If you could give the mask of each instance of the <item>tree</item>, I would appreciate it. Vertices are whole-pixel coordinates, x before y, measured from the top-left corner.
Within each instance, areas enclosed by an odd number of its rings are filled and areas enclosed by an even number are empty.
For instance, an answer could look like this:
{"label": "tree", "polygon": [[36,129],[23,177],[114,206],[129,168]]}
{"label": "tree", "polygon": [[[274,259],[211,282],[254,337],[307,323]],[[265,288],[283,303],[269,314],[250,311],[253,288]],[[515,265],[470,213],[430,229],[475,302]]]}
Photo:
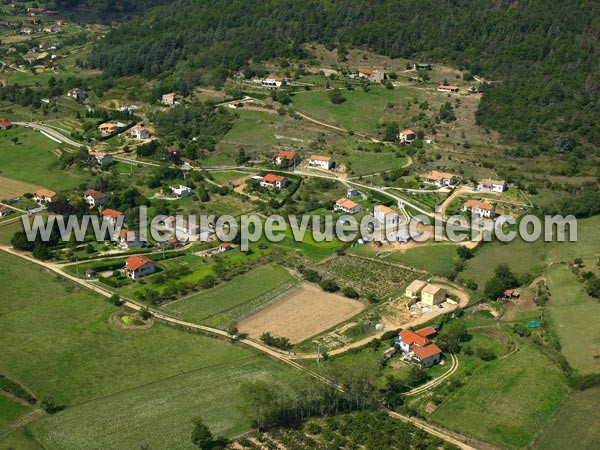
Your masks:
{"label": "tree", "polygon": [[203,420],[199,417],[195,417],[192,421],[193,427],[191,438],[192,443],[201,449],[209,449],[213,443],[214,439],[213,435],[208,426],[204,424]]}
{"label": "tree", "polygon": [[437,342],[443,351],[454,353],[459,353],[462,343],[471,339],[465,324],[459,320],[454,320],[444,325],[438,336]]}
{"label": "tree", "polygon": [[329,99],[332,104],[340,104],[345,102],[346,100],[343,95],[340,89],[339,88],[335,88],[327,93]]}
{"label": "tree", "polygon": [[110,299],[111,302],[116,306],[120,306],[122,305],[122,301],[119,295],[115,294],[113,294]]}
{"label": "tree", "polygon": [[139,312],[140,316],[143,320],[147,320],[151,318],[152,316],[151,312],[146,307],[142,307]]}

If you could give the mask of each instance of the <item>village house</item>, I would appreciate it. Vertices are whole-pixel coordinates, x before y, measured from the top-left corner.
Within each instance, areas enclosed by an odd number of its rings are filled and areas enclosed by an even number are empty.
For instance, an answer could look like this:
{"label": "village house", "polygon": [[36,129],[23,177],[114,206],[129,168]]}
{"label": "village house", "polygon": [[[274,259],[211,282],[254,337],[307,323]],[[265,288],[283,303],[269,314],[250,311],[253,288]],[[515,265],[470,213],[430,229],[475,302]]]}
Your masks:
{"label": "village house", "polygon": [[353,188],[348,188],[347,190],[346,197],[348,198],[352,198],[357,197],[361,194],[360,193],[357,189]]}
{"label": "village house", "polygon": [[230,101],[227,103],[227,107],[233,109],[238,109],[243,107],[243,103],[239,101]]}
{"label": "village house", "polygon": [[155,262],[145,257],[140,255],[135,255],[137,256],[132,256],[126,260],[125,267],[128,277],[134,280],[138,279],[151,274],[155,272]]}
{"label": "village house", "polygon": [[437,186],[451,186],[455,185],[458,180],[458,176],[454,174],[443,172],[437,171],[435,170],[430,172],[424,176],[426,183],[433,184]]}
{"label": "village house", "polygon": [[224,252],[230,250],[231,250],[234,248],[231,242],[221,242],[218,248],[218,252]]}
{"label": "village house", "polygon": [[29,35],[33,34],[34,30],[32,28],[28,27],[24,27],[23,29],[22,27],[20,32],[23,34]]}
{"label": "village house", "polygon": [[363,211],[363,207],[357,203],[347,198],[341,198],[334,204],[334,211],[341,211],[348,214],[354,214]]}
{"label": "village house", "polygon": [[485,191],[503,193],[507,188],[507,183],[503,180],[498,180],[484,179],[480,181],[478,186],[478,190]]}
{"label": "village house", "polygon": [[109,196],[107,194],[91,189],[87,189],[84,193],[84,199],[90,207],[97,207],[105,204],[109,200]]}
{"label": "village house", "polygon": [[470,211],[472,215],[481,217],[490,218],[494,218],[496,213],[494,205],[486,202],[473,200],[470,200],[466,202],[465,201],[463,209],[465,211]]}
{"label": "village house", "polygon": [[108,122],[106,123],[101,124],[98,126],[98,130],[102,136],[106,136],[111,135],[117,132],[118,129],[116,124],[114,123]]}
{"label": "village house", "polygon": [[102,167],[108,166],[114,163],[114,158],[110,154],[95,152],[89,152],[86,162],[93,165],[98,165]]}
{"label": "village house", "polygon": [[170,216],[164,221],[165,227],[166,227],[177,234],[177,238],[186,241],[195,241],[199,239],[202,241],[207,241],[210,233],[208,229],[202,227],[197,223],[193,221],[189,221],[181,217]]}
{"label": "village house", "polygon": [[280,150],[275,160],[275,165],[286,168],[293,166],[297,161],[297,155],[294,151]]}
{"label": "village house", "polygon": [[104,218],[102,219],[107,221],[113,225],[115,225],[119,219],[120,218],[125,216],[122,212],[108,208],[107,208],[103,210],[102,209],[101,216]]}
{"label": "village house", "polygon": [[260,185],[262,187],[284,189],[288,186],[288,181],[286,177],[281,176],[273,174],[268,174],[261,178]]}
{"label": "village house", "polygon": [[358,71],[358,77],[367,81],[377,83],[382,83],[385,79],[385,72],[381,70],[377,69],[359,68]]}
{"label": "village house", "polygon": [[279,76],[274,74],[269,74],[266,78],[262,80],[262,86],[266,88],[272,89],[279,88],[284,85],[286,84],[286,82],[285,78]]}
{"label": "village house", "polygon": [[142,245],[143,243],[134,231],[129,231],[125,229],[121,229],[113,234],[112,239],[117,245],[119,247],[123,249],[127,249]]}
{"label": "village house", "polygon": [[399,337],[395,342],[400,348],[404,354],[424,368],[430,367],[440,362],[442,351],[436,344],[432,342],[429,338],[435,335],[436,330],[431,327],[426,327],[417,331],[403,330],[400,332]]}
{"label": "village house", "polygon": [[175,186],[170,186],[170,189],[177,197],[182,198],[187,197],[192,195],[192,189],[187,186],[182,185],[179,185]]}
{"label": "village house", "polygon": [[161,99],[161,103],[166,106],[175,106],[176,104],[175,94],[173,93],[165,93],[167,94],[163,94]]}
{"label": "village house", "polygon": [[335,163],[331,157],[318,155],[312,155],[308,160],[308,165],[312,167],[317,167],[328,170],[331,170]]}
{"label": "village house", "polygon": [[440,286],[431,284],[427,284],[421,291],[421,303],[426,306],[434,306],[444,302],[446,297],[446,290]]}
{"label": "village house", "polygon": [[87,98],[87,93],[83,90],[79,88],[74,88],[67,91],[67,96],[73,98],[77,100],[82,100]]}
{"label": "village house", "polygon": [[459,92],[459,87],[454,85],[440,85],[435,89],[439,92],[451,93],[455,93]]}
{"label": "village house", "polygon": [[11,128],[12,128],[12,124],[6,119],[4,118],[0,118],[0,130],[7,130]]}
{"label": "village house", "polygon": [[9,214],[13,213],[13,210],[10,208],[4,205],[0,205],[0,217],[4,217],[9,215]]}
{"label": "village house", "polygon": [[400,216],[393,210],[387,206],[383,205],[378,205],[374,207],[374,218],[378,221],[380,225],[388,229],[394,228],[398,226],[400,221]]}
{"label": "village house", "polygon": [[32,199],[37,203],[40,204],[45,203],[49,203],[53,202],[56,198],[57,194],[53,191],[44,189],[39,189],[41,190],[36,191]]}
{"label": "village house", "polygon": [[403,129],[399,134],[399,139],[400,143],[405,144],[412,144],[413,142],[416,138],[416,133],[413,131],[409,129]]}
{"label": "village house", "polygon": [[138,123],[133,127],[129,130],[130,136],[133,139],[141,140],[150,139],[151,135],[151,134],[143,125],[143,123]]}
{"label": "village house", "polygon": [[415,280],[406,287],[404,295],[409,298],[414,299],[420,299],[421,291],[429,284],[425,281],[421,280]]}

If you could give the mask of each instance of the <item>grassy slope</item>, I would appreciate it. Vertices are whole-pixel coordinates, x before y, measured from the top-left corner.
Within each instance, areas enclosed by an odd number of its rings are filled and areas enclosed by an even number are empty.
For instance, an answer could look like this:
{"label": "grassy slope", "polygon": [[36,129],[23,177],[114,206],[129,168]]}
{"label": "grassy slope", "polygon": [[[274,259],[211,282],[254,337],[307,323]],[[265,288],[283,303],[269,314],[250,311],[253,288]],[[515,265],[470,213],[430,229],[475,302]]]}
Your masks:
{"label": "grassy slope", "polygon": [[9,425],[16,420],[16,419],[30,411],[30,408],[22,405],[13,400],[6,397],[0,394],[0,435],[2,435]]}
{"label": "grassy slope", "polygon": [[548,277],[548,284],[552,293],[548,306],[553,324],[561,343],[562,351],[571,366],[583,373],[600,372],[600,360],[594,358],[595,354],[600,354],[600,329],[598,325],[600,318],[600,303],[587,295],[582,286],[575,276],[565,265],[555,265],[550,267],[547,273]]}
{"label": "grassy slope", "polygon": [[242,275],[229,282],[179,301],[169,304],[166,308],[176,313],[187,320],[215,325],[222,325],[227,321],[249,312],[262,304],[267,302],[280,291],[278,288],[294,282],[294,278],[286,269],[276,266],[264,266]]}
{"label": "grassy slope", "polygon": [[433,419],[447,427],[499,445],[503,448],[518,448],[527,445],[537,430],[544,425],[552,413],[559,405],[566,393],[567,388],[563,379],[558,370],[543,356],[527,345],[523,345],[518,352],[506,358],[491,362],[483,366],[472,375],[465,385],[458,390],[433,413]]}

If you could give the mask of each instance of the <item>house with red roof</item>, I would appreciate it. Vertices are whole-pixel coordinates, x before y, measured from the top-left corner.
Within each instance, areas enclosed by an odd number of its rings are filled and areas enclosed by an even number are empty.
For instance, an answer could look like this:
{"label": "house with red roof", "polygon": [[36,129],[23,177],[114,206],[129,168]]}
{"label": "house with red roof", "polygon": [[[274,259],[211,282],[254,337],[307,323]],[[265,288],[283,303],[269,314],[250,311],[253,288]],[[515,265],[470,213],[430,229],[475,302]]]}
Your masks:
{"label": "house with red roof", "polygon": [[275,160],[275,164],[278,166],[287,168],[293,166],[297,161],[297,154],[292,151],[280,150]]}
{"label": "house with red roof", "polygon": [[107,208],[103,210],[102,209],[101,215],[103,219],[109,222],[114,225],[116,224],[120,217],[125,215],[122,212],[108,208]]}
{"label": "house with red roof", "polygon": [[286,177],[281,176],[270,173],[264,176],[260,182],[260,187],[274,188],[283,189],[288,186],[288,181]]}
{"label": "house with red roof", "polygon": [[9,215],[9,214],[13,213],[13,210],[10,208],[4,205],[0,205],[0,217],[4,217]]}
{"label": "house with red roof", "polygon": [[417,363],[423,368],[430,367],[440,362],[442,351],[437,345],[430,340],[438,331],[432,327],[425,327],[416,331],[406,330],[402,330],[399,334],[399,338],[395,342],[400,348],[406,357]]}
{"label": "house with red roof", "polygon": [[359,204],[347,198],[341,198],[334,204],[334,211],[340,211],[349,214],[354,214],[362,211],[363,207]]}
{"label": "house with red roof", "polygon": [[470,211],[474,215],[481,217],[493,218],[496,214],[494,205],[484,201],[470,200],[466,202],[465,201],[463,209],[465,211]]}
{"label": "house with red roof", "polygon": [[4,118],[0,118],[0,130],[6,130],[12,128],[12,124],[6,119]]}
{"label": "house with red roof", "polygon": [[232,250],[234,247],[232,243],[230,242],[221,242],[218,248],[219,253],[220,252],[224,252],[230,250]]}
{"label": "house with red roof", "polygon": [[87,189],[84,193],[84,199],[90,207],[95,207],[103,205],[109,200],[109,195],[92,189]]}
{"label": "house with red roof", "polygon": [[399,139],[400,143],[407,144],[412,144],[412,143],[416,138],[416,133],[413,131],[409,129],[405,129],[399,132]]}
{"label": "house with red roof", "polygon": [[385,71],[378,69],[358,68],[358,77],[367,81],[372,82],[377,82],[382,83],[385,79]]}
{"label": "house with red roof", "polygon": [[135,255],[127,259],[125,263],[125,269],[127,272],[129,278],[136,280],[143,277],[151,274],[155,272],[155,262],[146,257],[141,255]]}

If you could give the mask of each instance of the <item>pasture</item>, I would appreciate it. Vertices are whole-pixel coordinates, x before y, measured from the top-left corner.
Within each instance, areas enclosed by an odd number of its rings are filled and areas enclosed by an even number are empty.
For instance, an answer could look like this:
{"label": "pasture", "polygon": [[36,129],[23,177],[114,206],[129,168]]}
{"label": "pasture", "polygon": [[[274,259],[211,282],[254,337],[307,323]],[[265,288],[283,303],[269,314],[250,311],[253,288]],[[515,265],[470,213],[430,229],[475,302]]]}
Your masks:
{"label": "pasture", "polygon": [[9,431],[9,426],[20,417],[31,411],[29,407],[23,405],[12,399],[0,394],[0,437]]}
{"label": "pasture", "polygon": [[33,193],[40,188],[40,186],[20,181],[13,179],[0,176],[0,200],[7,200],[12,198],[21,197],[25,193]]}
{"label": "pasture", "polygon": [[562,352],[571,366],[582,373],[600,372],[600,331],[598,324],[600,320],[600,303],[586,294],[583,286],[569,268],[563,265],[554,265],[549,267],[547,272],[548,286],[552,294],[546,308],[550,313],[551,323],[560,340]]}
{"label": "pasture", "polygon": [[524,342],[520,340],[518,351],[508,357],[480,365],[466,380],[464,385],[451,394],[432,414],[432,419],[445,427],[497,445],[505,449],[515,449],[524,447],[529,444],[536,433],[547,421],[566,395],[567,386],[560,372],[547,358]]}
{"label": "pasture", "polygon": [[186,320],[213,326],[225,326],[229,322],[239,320],[253,311],[265,305],[297,284],[297,280],[284,268],[279,266],[263,266],[233,279],[208,290],[200,292],[164,305],[163,309]]}
{"label": "pasture", "polygon": [[346,298],[340,295],[327,293],[312,284],[305,283],[287,292],[281,299],[243,320],[239,324],[240,331],[258,339],[263,332],[269,332],[273,335],[287,337],[292,343],[296,343],[318,334],[354,316],[364,309],[364,305],[360,302]]}

